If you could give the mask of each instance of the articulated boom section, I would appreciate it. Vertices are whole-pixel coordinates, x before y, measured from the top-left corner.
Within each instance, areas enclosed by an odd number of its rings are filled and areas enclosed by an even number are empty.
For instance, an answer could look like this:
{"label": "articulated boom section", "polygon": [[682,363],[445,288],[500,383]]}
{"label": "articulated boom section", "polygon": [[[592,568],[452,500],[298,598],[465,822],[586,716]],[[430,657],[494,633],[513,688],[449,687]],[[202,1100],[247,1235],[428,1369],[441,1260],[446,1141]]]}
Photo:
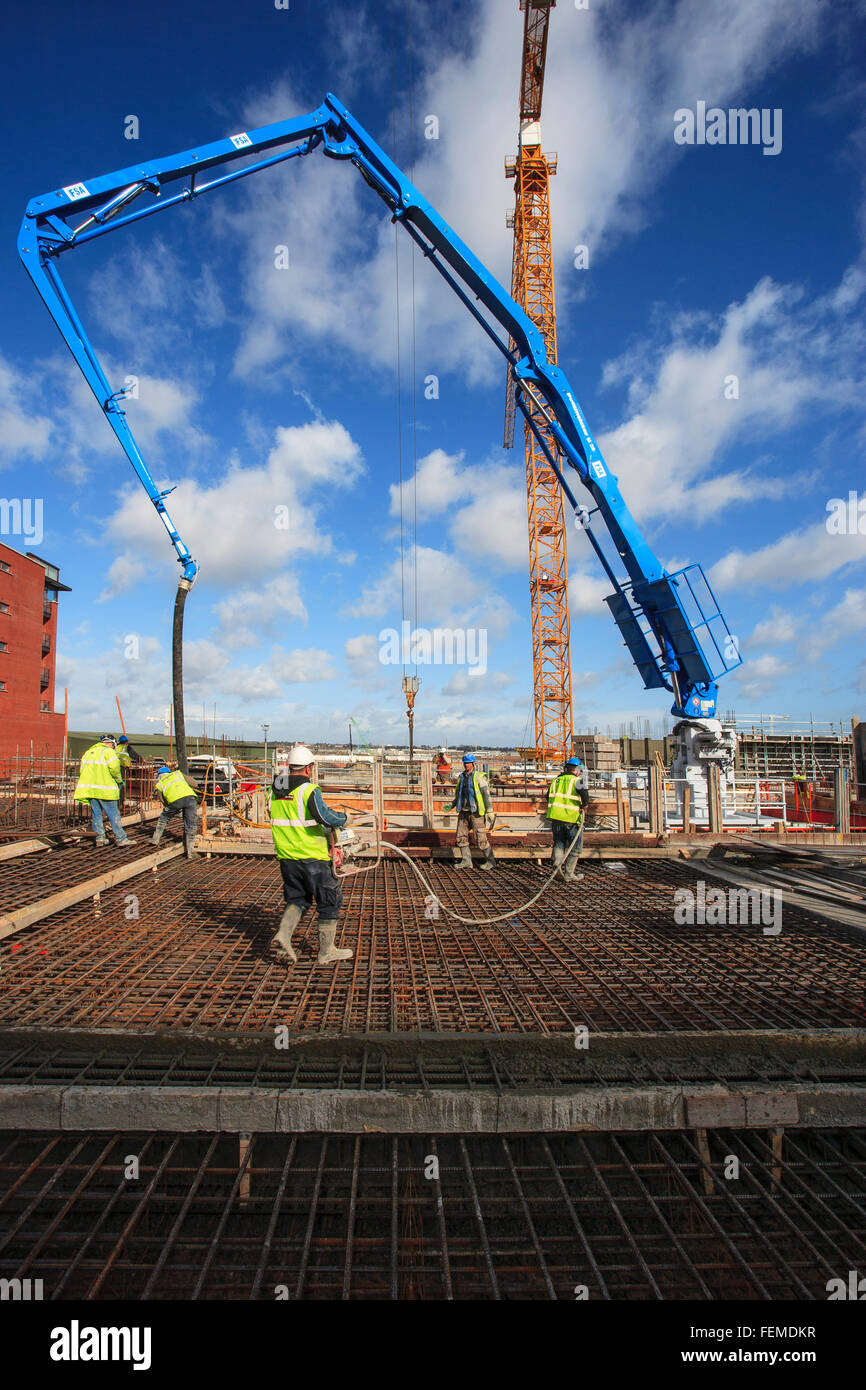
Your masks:
{"label": "articulated boom section", "polygon": [[[164,500],[138,448],[122,407],[123,391],[113,391],[57,271],[60,255],[103,234],[320,147],[327,156],[354,164],[506,358],[515,383],[516,402],[537,439],[615,590],[608,603],[647,688],[665,687],[674,693],[673,713],[687,718],[710,717],[716,712],[716,678],[740,664],[739,654],[699,565],[668,575],[647,543],[625,503],[562,370],[548,360],[542,336],[531,320],[343,105],[331,94],[310,114],[65,187],[28,203],[19,238],[19,254],[166,528],[188,584],[195,578],[196,564],[171,521]],[[545,438],[553,438],[592,496],[592,513],[579,505]],[[605,525],[628,578],[618,580],[591,528],[592,516],[597,513]],[[237,166],[208,179],[206,172],[219,166]],[[187,182],[178,192],[166,191],[179,180]]]}

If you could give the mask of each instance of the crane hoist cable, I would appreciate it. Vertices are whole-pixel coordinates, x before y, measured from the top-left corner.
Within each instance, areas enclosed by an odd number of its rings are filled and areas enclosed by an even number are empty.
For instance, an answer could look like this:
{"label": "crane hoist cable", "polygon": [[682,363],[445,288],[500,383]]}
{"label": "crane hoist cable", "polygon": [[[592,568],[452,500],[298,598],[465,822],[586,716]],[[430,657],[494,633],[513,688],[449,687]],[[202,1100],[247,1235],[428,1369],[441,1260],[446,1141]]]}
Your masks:
{"label": "crane hoist cable", "polygon": [[[406,617],[405,592],[404,494],[403,489],[403,435],[402,412],[402,380],[400,279],[398,227],[395,220],[394,228],[395,310],[396,354],[396,394],[399,514],[401,617],[401,639],[400,644],[403,676],[406,670],[404,645],[402,636]],[[395,42],[393,0],[389,0],[389,23],[391,58],[392,128],[392,142],[395,158],[397,154],[396,79],[396,47]]]}

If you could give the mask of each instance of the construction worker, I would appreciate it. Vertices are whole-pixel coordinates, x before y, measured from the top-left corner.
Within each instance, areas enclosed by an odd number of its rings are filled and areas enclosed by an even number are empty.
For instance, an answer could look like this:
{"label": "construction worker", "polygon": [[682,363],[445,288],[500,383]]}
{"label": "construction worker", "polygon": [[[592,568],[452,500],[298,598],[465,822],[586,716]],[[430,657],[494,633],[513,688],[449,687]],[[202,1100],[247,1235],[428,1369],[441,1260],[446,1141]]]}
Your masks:
{"label": "construction worker", "polygon": [[486,834],[486,823],[488,816],[492,821],[493,813],[491,796],[486,778],[476,770],[475,754],[468,753],[463,756],[463,771],[458,778],[454,799],[447,810],[456,809],[458,815],[455,842],[461,857],[457,869],[472,868],[472,860],[469,844],[470,829],[474,831],[478,848],[484,852],[484,861],[479,867],[483,870],[493,870],[496,862]]}
{"label": "construction worker", "polygon": [[103,847],[106,843],[106,835],[103,817],[107,819],[119,848],[132,844],[122,825],[118,806],[122,782],[121,766],[116,751],[116,742],[113,735],[107,734],[82,754],[79,776],[74,795],[74,803],[89,803],[92,817],[92,828],[96,838],[96,847]]}
{"label": "construction worker", "polygon": [[155,789],[162,803],[162,808],[152,838],[151,843],[158,846],[170,818],[180,811],[183,817],[183,838],[186,858],[190,860],[198,857],[195,849],[197,797],[195,790],[180,770],[172,771],[166,764],[156,770]]}
{"label": "construction worker", "polygon": [[436,771],[438,781],[443,784],[449,780],[451,772],[451,763],[447,756],[446,748],[442,747],[437,758]]}
{"label": "construction worker", "polygon": [[117,739],[117,754],[124,779],[121,784],[120,797],[120,809],[124,810],[126,798],[126,784],[124,774],[131,768],[133,764],[141,761],[140,757],[130,745],[128,737],[124,734]]}
{"label": "construction worker", "polygon": [[579,758],[571,757],[565,760],[563,773],[553,780],[549,789],[546,816],[550,820],[553,837],[552,863],[556,868],[566,860],[562,874],[566,882],[581,879],[584,875],[575,871],[582,848],[583,834],[584,810],[589,800],[582,763]]}
{"label": "construction worker", "polygon": [[122,769],[126,770],[142,761],[141,757],[133,747],[130,742],[129,738],[124,734],[117,739],[118,745],[118,756]]}
{"label": "construction worker", "polygon": [[293,963],[298,959],[291,945],[293,931],[314,900],[318,907],[319,965],[351,959],[354,951],[348,948],[336,948],[334,944],[342,898],[341,887],[331,868],[329,829],[341,828],[346,822],[346,815],[326,807],[319,787],[311,780],[314,755],[307,746],[298,743],[278,765],[272,784],[269,811],[274,844],[282,878],[285,910],[271,945],[281,960]]}

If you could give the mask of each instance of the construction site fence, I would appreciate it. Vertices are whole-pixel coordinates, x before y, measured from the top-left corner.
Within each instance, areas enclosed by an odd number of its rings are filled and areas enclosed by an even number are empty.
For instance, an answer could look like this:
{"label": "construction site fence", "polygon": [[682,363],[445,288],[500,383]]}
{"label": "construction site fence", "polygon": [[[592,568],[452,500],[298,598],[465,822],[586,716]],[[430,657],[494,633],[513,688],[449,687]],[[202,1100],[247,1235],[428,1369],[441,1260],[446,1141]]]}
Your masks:
{"label": "construction site fence", "polygon": [[[90,812],[87,803],[74,803],[74,793],[78,778],[78,760],[65,760],[61,758],[20,756],[0,759],[0,833],[27,830],[46,830],[70,828],[89,822]],[[120,805],[122,815],[152,808],[157,801],[154,785],[156,768],[143,762],[125,770]]]}

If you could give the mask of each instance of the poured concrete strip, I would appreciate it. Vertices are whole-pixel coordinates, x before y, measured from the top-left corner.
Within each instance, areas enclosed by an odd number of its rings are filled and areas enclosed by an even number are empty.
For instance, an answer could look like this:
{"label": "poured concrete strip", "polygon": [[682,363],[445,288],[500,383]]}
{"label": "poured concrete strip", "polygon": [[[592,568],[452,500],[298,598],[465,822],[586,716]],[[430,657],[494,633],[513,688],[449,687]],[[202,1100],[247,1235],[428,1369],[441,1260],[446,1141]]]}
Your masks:
{"label": "poured concrete strip", "polygon": [[122,864],[106,873],[73,886],[0,917],[0,940],[30,925],[131,879],[183,854],[183,844],[177,844],[140,859]]}
{"label": "poured concrete strip", "polygon": [[0,1130],[34,1130],[209,1133],[451,1133],[600,1132],[730,1128],[859,1127],[866,1124],[866,1084],[819,1083],[776,1088],[701,1086],[578,1086],[573,1088],[496,1090],[374,1091],[185,1086],[79,1086],[13,1085],[0,1087]]}
{"label": "poured concrete strip", "polygon": [[[822,1063],[856,1068],[866,1076],[866,1028],[831,1028],[823,1029],[780,1029],[589,1033],[587,1049],[576,1050],[571,1031],[548,1034],[527,1033],[388,1031],[369,1033],[320,1033],[314,1030],[289,1029],[279,1049],[284,1057],[358,1056],[366,1050],[370,1056],[395,1062],[419,1059],[429,1064],[479,1053],[505,1063],[533,1060],[557,1065],[566,1057],[583,1061],[588,1066],[632,1059],[698,1067],[711,1063],[717,1068],[758,1059],[764,1064],[775,1061],[800,1065]],[[186,1028],[163,1029],[50,1027],[39,1025],[0,1026],[0,1049],[16,1050],[35,1045],[61,1051],[129,1056],[130,1048],[164,1056],[266,1058],[275,1056],[275,1031]]]}

